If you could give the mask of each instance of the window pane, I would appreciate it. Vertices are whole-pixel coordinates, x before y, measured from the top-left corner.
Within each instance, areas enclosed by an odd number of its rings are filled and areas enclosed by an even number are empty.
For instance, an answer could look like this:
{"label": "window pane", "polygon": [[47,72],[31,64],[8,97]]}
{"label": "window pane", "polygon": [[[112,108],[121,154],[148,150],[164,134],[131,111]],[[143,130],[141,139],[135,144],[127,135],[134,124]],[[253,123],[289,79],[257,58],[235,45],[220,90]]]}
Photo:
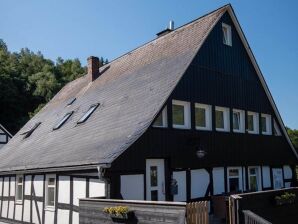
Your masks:
{"label": "window pane", "polygon": [[224,113],[225,112],[221,111],[216,110],[216,115],[215,113],[216,117],[216,128],[224,129]]}
{"label": "window pane", "polygon": [[68,113],[55,125],[53,129],[55,130],[60,128],[69,118],[72,114],[74,112],[69,112],[71,113]]}
{"label": "window pane", "polygon": [[184,120],[184,106],[180,105],[172,105],[173,120],[173,124],[178,125],[185,125]]}
{"label": "window pane", "polygon": [[248,130],[250,131],[254,131],[254,118],[253,120],[254,116],[253,115],[249,115],[247,116],[248,126]]}
{"label": "window pane", "polygon": [[18,184],[22,184],[23,182],[23,178],[22,177],[18,177]]}
{"label": "window pane", "polygon": [[48,181],[48,185],[55,185],[55,178],[49,178]]}
{"label": "window pane", "polygon": [[195,108],[195,118],[196,126],[199,127],[206,127],[206,112],[205,108]]}
{"label": "window pane", "polygon": [[261,117],[261,122],[262,132],[267,132],[266,118],[267,117]]}
{"label": "window pane", "polygon": [[222,27],[223,33],[223,42],[224,44],[228,44],[228,39],[227,41],[228,36],[227,32],[228,33],[227,27]]}
{"label": "window pane", "polygon": [[239,176],[239,170],[237,169],[230,169],[229,172],[229,176]]}
{"label": "window pane", "polygon": [[158,201],[158,191],[157,190],[153,190],[152,192],[151,190],[151,201]]}
{"label": "window pane", "polygon": [[22,200],[23,190],[23,186],[21,185],[17,185],[17,199],[15,200]]}
{"label": "window pane", "polygon": [[233,112],[233,129],[238,130],[240,130],[240,112]]}
{"label": "window pane", "polygon": [[48,206],[54,206],[55,189],[54,187],[48,187],[47,203]]}
{"label": "window pane", "polygon": [[156,119],[153,125],[154,126],[163,126],[163,119],[162,112],[161,112]]}
{"label": "window pane", "polygon": [[157,166],[151,166],[150,169],[150,175],[151,187],[153,187],[157,186],[158,182],[157,171]]}
{"label": "window pane", "polygon": [[253,191],[257,191],[258,187],[257,186],[257,176],[250,176],[250,184],[249,189]]}
{"label": "window pane", "polygon": [[229,178],[230,193],[231,192],[235,192],[239,191],[239,178]]}
{"label": "window pane", "polygon": [[256,173],[256,168],[251,168],[249,169],[250,173],[249,171],[250,175],[255,175]]}
{"label": "window pane", "polygon": [[85,114],[81,117],[77,123],[82,123],[86,121],[89,117],[95,110],[98,106],[100,104],[95,104],[97,105],[92,105]]}

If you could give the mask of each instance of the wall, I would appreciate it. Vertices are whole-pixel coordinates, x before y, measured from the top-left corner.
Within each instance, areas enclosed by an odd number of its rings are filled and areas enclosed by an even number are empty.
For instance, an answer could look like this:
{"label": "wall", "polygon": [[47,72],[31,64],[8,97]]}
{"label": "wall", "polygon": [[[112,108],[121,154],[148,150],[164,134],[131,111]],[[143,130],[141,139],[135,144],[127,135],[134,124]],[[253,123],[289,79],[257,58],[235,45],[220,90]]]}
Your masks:
{"label": "wall", "polygon": [[83,173],[58,173],[54,174],[56,177],[55,202],[55,208],[48,208],[45,206],[46,194],[46,176],[49,174],[24,175],[24,194],[22,202],[15,202],[15,192],[16,186],[15,182],[16,176],[14,175],[3,177],[5,176],[0,177],[0,220],[5,221],[12,220],[19,221],[23,223],[58,224],[65,224],[70,223],[72,224],[79,223],[79,215],[78,211],[79,205],[79,198],[105,196],[106,191],[104,182],[99,180],[96,172]]}

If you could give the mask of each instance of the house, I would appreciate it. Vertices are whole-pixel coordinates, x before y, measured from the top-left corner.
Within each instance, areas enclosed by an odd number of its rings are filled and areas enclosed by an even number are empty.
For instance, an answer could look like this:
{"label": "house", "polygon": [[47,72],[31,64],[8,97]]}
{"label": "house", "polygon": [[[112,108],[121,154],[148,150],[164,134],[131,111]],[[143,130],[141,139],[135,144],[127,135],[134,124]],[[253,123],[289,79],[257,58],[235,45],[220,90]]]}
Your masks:
{"label": "house", "polygon": [[9,143],[8,142],[12,137],[12,136],[0,123],[0,150],[5,144]]}
{"label": "house", "polygon": [[280,115],[237,19],[231,5],[227,5],[176,29],[172,26],[158,34],[157,38],[114,60],[108,64],[101,66],[97,57],[88,57],[88,74],[68,84],[36,115],[22,128],[0,152],[0,165],[1,219],[18,220],[24,223],[78,223],[78,198],[93,197],[104,197],[118,199],[185,201],[208,199],[212,195],[231,192],[252,191],[288,187],[294,184],[294,167],[297,163],[297,155],[287,134]]}

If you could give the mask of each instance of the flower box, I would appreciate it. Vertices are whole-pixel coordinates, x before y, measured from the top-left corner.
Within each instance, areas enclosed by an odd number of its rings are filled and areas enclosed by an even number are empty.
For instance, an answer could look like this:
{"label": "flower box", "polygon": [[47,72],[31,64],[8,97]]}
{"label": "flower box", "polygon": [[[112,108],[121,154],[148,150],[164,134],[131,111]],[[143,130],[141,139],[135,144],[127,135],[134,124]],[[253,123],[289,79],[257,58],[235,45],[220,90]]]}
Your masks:
{"label": "flower box", "polygon": [[275,201],[277,206],[281,206],[283,205],[296,203],[295,202],[296,195],[295,194],[286,192],[287,193],[281,194],[283,195],[277,196],[275,197]]}

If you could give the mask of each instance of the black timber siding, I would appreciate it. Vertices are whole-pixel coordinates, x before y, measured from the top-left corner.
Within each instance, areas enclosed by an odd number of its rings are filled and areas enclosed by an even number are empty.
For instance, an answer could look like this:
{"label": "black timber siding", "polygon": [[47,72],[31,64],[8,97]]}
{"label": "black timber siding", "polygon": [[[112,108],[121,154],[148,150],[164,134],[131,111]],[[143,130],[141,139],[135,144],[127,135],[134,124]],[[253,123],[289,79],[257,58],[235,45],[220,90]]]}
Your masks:
{"label": "black timber siding", "polygon": [[[183,77],[169,98],[167,103],[168,109],[168,128],[149,128],[144,135],[119,157],[113,164],[111,171],[121,173],[127,173],[131,172],[140,173],[144,173],[146,158],[164,158],[168,159],[169,168],[173,169],[184,168],[182,169],[223,166],[276,165],[295,164],[297,161],[285,137],[286,136],[270,136],[247,134],[217,132],[214,129],[214,115],[213,118],[213,131],[198,131],[194,129],[194,122],[192,119],[192,130],[187,130],[173,129],[171,126],[171,100],[174,99],[187,101],[191,102],[193,108],[195,102],[213,105],[213,116],[214,114],[214,106],[221,106],[255,112],[270,114],[275,118],[273,109],[260,82],[251,62],[231,20],[230,16],[226,13],[212,31]],[[232,26],[232,39],[233,43],[232,47],[224,45],[222,39],[222,22]],[[199,160],[196,156],[196,145],[200,145],[207,152],[207,156],[203,159]]]}

